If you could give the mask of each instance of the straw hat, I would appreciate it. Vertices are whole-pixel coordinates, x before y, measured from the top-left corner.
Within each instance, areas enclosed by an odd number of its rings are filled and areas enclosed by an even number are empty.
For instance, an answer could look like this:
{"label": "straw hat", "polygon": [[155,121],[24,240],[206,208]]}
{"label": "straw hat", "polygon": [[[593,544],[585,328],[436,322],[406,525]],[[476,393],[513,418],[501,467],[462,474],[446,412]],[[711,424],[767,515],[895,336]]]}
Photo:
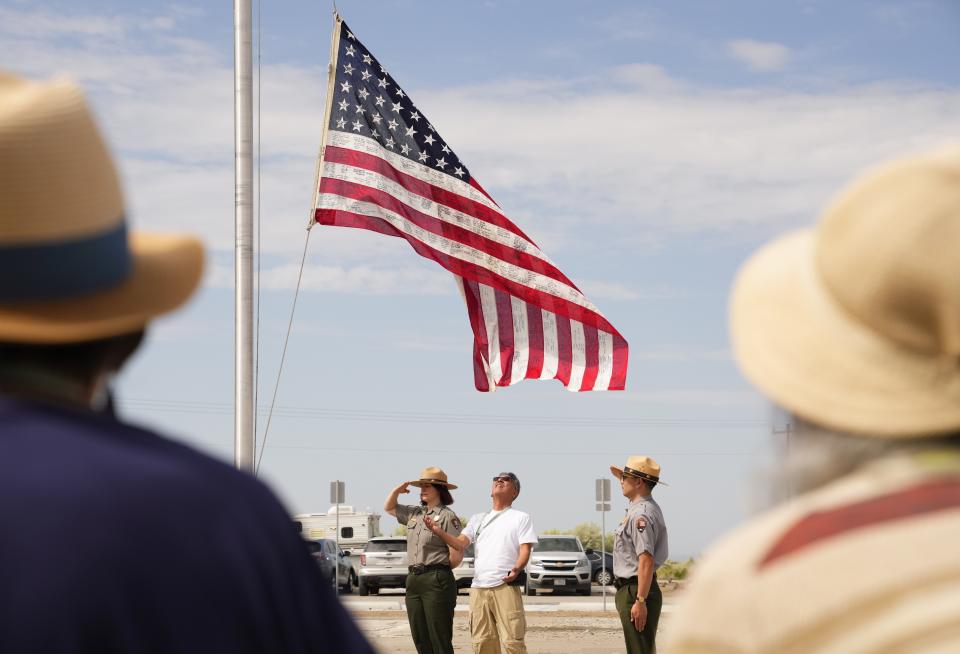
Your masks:
{"label": "straw hat", "polygon": [[127,234],[122,196],[115,167],[78,86],[63,77],[39,84],[0,71],[0,341],[31,343],[67,343],[104,338],[141,329],[153,316],[172,310],[185,301],[197,286],[202,271],[203,257],[201,244],[191,237]]}
{"label": "straw hat", "polygon": [[413,481],[408,481],[407,484],[419,487],[435,484],[444,486],[448,489],[456,489],[457,486],[448,482],[446,473],[439,467],[430,466],[422,470],[420,475],[420,479]]}
{"label": "straw hat", "polygon": [[734,352],[746,376],[773,400],[808,421],[843,432],[883,437],[918,437],[960,430],[960,146],[904,159],[874,170],[852,184],[829,206],[815,229],[788,235],[763,248],[748,261],[739,274],[731,299],[731,327]]}
{"label": "straw hat", "polygon": [[624,475],[645,480],[656,483],[667,485],[659,479],[661,470],[659,463],[650,457],[633,455],[629,457],[625,466],[622,468],[610,465],[610,469],[612,473],[616,478],[621,479]]}

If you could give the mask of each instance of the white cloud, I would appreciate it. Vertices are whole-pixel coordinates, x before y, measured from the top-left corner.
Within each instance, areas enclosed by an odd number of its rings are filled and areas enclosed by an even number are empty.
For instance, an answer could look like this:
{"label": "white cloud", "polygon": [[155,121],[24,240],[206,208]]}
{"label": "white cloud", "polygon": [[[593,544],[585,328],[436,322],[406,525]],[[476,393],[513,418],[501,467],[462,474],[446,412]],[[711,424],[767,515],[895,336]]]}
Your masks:
{"label": "white cloud", "polygon": [[652,361],[679,362],[704,361],[710,361],[727,362],[732,360],[731,350],[725,348],[717,349],[707,349],[692,347],[666,346],[653,349],[645,349],[630,348],[630,360],[635,361],[641,360]]}
{"label": "white cloud", "polygon": [[5,32],[32,38],[44,38],[64,36],[97,37],[101,38],[122,36],[131,26],[126,20],[118,16],[83,15],[71,16],[43,10],[35,11],[21,11],[0,7],[0,24]]}
{"label": "white cloud", "polygon": [[670,77],[663,67],[645,63],[634,63],[617,67],[612,70],[612,78],[624,84],[648,91],[676,91],[682,86],[679,81]]}
{"label": "white cloud", "polygon": [[[764,88],[724,89],[698,87],[646,62],[634,62],[582,79],[498,80],[489,84],[428,89],[406,88],[502,208],[568,272],[597,256],[615,257],[659,247],[672,237],[695,233],[733,238],[810,222],[832,192],[862,167],[900,152],[920,149],[960,134],[960,91],[905,83],[831,87],[806,92]],[[0,50],[18,53],[17,70],[37,77],[66,69],[85,82],[111,141],[119,151],[135,227],[186,230],[199,233],[213,249],[230,252],[233,247],[233,201],[232,64],[228,55],[177,31],[184,12],[138,19],[64,14],[57,23],[47,12],[5,9],[0,24]],[[307,219],[323,110],[324,60],[312,66],[264,66],[263,73],[262,243],[264,252],[298,261]],[[384,288],[371,277],[347,272],[370,260],[386,269],[403,269],[412,253],[403,241],[351,230],[326,228],[311,246],[331,269],[319,276],[342,287]],[[639,291],[599,281],[595,295],[628,299]],[[60,38],[99,31],[116,35],[109,40]],[[166,20],[173,27],[159,32],[139,27],[143,22]]]}
{"label": "white cloud", "polygon": [[[380,295],[451,295],[456,293],[456,286],[451,274],[438,268],[422,267],[378,268],[366,266],[344,267],[324,265],[305,265],[300,289],[307,291]],[[290,263],[263,270],[260,274],[261,288],[265,290],[293,289],[296,285],[299,271],[299,264]],[[234,272],[232,266],[214,264],[209,268],[204,285],[215,288],[234,288]]]}
{"label": "white cloud", "polygon": [[729,53],[736,59],[754,71],[765,72],[780,70],[785,66],[790,56],[790,49],[780,43],[758,41],[747,39],[731,40],[727,45]]}
{"label": "white cloud", "polygon": [[620,301],[643,300],[653,300],[668,299],[682,296],[682,291],[665,287],[632,287],[622,283],[597,280],[583,280],[577,284],[588,298],[593,300],[604,299]]}

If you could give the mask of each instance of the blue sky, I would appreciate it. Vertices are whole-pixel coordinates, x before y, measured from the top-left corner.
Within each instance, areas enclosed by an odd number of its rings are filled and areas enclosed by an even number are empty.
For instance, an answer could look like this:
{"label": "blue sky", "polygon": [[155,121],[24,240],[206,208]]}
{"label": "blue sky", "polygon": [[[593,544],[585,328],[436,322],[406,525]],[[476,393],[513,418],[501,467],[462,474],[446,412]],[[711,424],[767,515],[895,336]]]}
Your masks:
{"label": "blue sky", "polygon": [[[370,233],[316,228],[311,237],[307,269],[262,472],[293,511],[324,511],[331,478],[345,479],[349,503],[377,508],[391,487],[429,465],[441,465],[460,486],[455,509],[468,514],[484,509],[492,474],[513,469],[525,483],[520,502],[541,530],[599,519],[593,508],[593,481],[634,453],[656,456],[670,485],[656,492],[668,518],[674,558],[698,554],[717,535],[765,504],[779,451],[769,406],[739,375],[727,345],[726,297],[737,267],[755,247],[785,230],[810,224],[831,195],[855,172],[881,159],[956,139],[960,133],[960,8],[955,2],[361,2],[341,0],[339,9],[359,38],[380,59],[499,204],[595,302],[632,345],[627,392],[570,395],[557,382],[529,382],[485,396],[472,390],[471,333],[463,304],[449,275],[399,241]],[[119,382],[123,413],[232,461],[233,334],[233,138],[232,13],[229,3],[182,4],[126,0],[59,2],[1,1],[0,42],[5,67],[36,78],[65,72],[84,82],[121,164],[134,228],[198,232],[209,247],[210,267],[202,290],[186,310],[157,324],[147,345]],[[331,17],[324,3],[291,1],[262,7],[261,388],[266,402],[275,378],[307,218],[323,112]],[[615,524],[622,499],[606,524]]]}

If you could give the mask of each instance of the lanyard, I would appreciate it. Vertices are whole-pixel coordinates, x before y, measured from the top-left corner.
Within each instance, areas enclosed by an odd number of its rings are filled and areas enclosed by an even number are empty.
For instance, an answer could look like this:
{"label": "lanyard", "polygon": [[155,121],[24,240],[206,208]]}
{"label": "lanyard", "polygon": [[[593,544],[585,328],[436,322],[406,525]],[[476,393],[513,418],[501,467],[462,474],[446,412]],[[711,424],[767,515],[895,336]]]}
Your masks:
{"label": "lanyard", "polygon": [[485,523],[482,522],[478,528],[475,537],[475,542],[478,541],[482,531],[509,509],[509,507],[496,514]]}

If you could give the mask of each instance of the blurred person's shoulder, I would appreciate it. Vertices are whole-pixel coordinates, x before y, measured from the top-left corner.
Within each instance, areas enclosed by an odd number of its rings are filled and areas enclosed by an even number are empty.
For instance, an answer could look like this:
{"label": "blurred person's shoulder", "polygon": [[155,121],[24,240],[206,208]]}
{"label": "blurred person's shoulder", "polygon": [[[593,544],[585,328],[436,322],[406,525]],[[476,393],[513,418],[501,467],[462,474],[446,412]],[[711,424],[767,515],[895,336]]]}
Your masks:
{"label": "blurred person's shoulder", "polygon": [[676,654],[705,651],[756,652],[873,651],[872,646],[925,635],[935,647],[951,637],[942,626],[960,622],[960,586],[950,581],[960,577],[960,561],[954,551],[960,532],[960,453],[954,451],[913,456],[898,455],[879,460],[822,488],[799,497],[748,522],[711,547],[693,572],[689,587],[671,621],[666,644]]}
{"label": "blurred person's shoulder", "polygon": [[248,503],[247,510],[263,509],[272,514],[280,507],[268,489],[252,477],[190,447],[163,436],[152,430],[125,422],[111,415],[0,397],[0,430],[5,446],[5,455],[0,462],[0,485],[17,488],[21,502],[29,502],[34,511],[55,510],[60,502],[69,499],[74,513],[82,513],[93,519],[97,514],[122,512],[133,521],[139,512],[150,512],[155,518],[164,513],[174,513],[181,519],[213,515],[239,503]]}

